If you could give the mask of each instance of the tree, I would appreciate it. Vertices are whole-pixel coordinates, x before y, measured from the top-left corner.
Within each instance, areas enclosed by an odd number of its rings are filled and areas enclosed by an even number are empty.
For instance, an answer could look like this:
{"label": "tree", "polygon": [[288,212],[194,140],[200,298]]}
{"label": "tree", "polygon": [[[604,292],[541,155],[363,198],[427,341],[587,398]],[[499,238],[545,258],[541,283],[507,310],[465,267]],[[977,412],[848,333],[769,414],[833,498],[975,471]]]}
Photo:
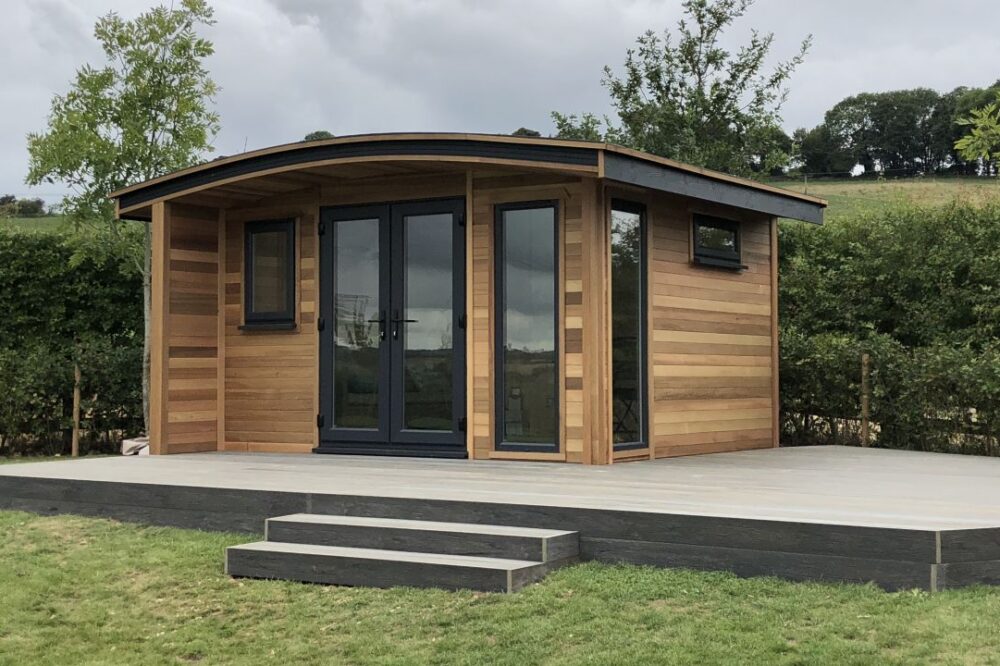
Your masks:
{"label": "tree", "polygon": [[[607,125],[606,136],[641,150],[722,171],[744,175],[767,172],[787,162],[787,156],[777,145],[780,109],[787,95],[786,83],[807,52],[812,38],[806,37],[794,58],[777,63],[769,73],[764,71],[775,35],[753,31],[749,43],[732,53],[719,46],[722,33],[753,4],[753,0],[686,0],[682,6],[687,17],[679,22],[676,37],[667,30],[660,36],[649,30],[637,39],[637,47],[628,51],[621,76],[606,65],[602,84],[608,89],[621,126]],[[568,123],[558,131],[571,134],[600,128],[594,117],[586,114],[578,122],[571,116],[558,116]]]}
{"label": "tree", "polygon": [[320,140],[331,139],[335,137],[335,135],[328,131],[324,130],[319,130],[308,133],[304,138],[303,141],[309,142],[310,141],[316,141]]}
{"label": "tree", "polygon": [[523,127],[521,127],[511,133],[512,136],[529,137],[541,137],[541,133],[535,130]]}
{"label": "tree", "polygon": [[[73,191],[63,199],[63,210],[78,229],[89,228],[93,243],[128,243],[135,238],[115,216],[113,203],[106,197],[111,191],[191,165],[212,149],[211,142],[219,129],[219,117],[210,107],[218,89],[203,63],[215,51],[211,42],[198,34],[198,28],[214,24],[213,12],[205,0],[181,0],[178,7],[157,6],[129,21],[112,12],[96,21],[94,35],[103,47],[106,63],[98,68],[86,65],[79,69],[69,92],[53,98],[46,131],[28,135],[29,164],[28,184],[62,182]],[[149,341],[151,230],[147,223],[141,242],[132,241],[132,255],[143,275],[145,334],[143,361],[143,408],[148,433]]]}
{"label": "tree", "polygon": [[824,123],[829,130],[838,149],[851,156],[869,172],[877,168],[892,172],[927,172],[936,169],[939,163],[934,150],[934,112],[940,100],[939,93],[925,88],[859,94],[844,99],[826,113]]}
{"label": "tree", "polygon": [[39,217],[45,215],[45,203],[43,199],[39,198],[21,198],[16,203],[16,214],[22,217]]}
{"label": "tree", "polygon": [[603,121],[590,113],[585,113],[578,118],[575,114],[565,115],[558,112],[552,112],[551,116],[556,126],[556,138],[573,140],[602,141],[606,140],[605,133],[601,131],[602,123],[608,125],[607,117]]}
{"label": "tree", "polygon": [[957,123],[971,128],[969,132],[955,143],[956,150],[967,160],[982,160],[988,174],[991,168],[991,164],[1000,159],[1000,93],[998,93],[995,101],[977,109],[972,110],[969,115],[960,119]]}

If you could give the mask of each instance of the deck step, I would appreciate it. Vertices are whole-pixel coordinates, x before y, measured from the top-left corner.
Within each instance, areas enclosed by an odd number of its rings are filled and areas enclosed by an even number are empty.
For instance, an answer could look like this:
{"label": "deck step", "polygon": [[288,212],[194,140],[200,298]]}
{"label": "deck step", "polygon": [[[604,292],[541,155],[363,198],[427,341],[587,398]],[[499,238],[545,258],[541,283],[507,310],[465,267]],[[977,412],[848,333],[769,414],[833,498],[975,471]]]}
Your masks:
{"label": "deck step", "polygon": [[385,587],[405,586],[442,588],[451,590],[466,589],[493,592],[513,592],[544,577],[548,572],[571,560],[546,562],[447,554],[267,541],[229,547],[226,553],[226,570],[229,575],[239,577],[292,580],[304,582],[352,586]]}
{"label": "deck step", "polygon": [[268,541],[342,547],[497,558],[548,563],[577,557],[579,552],[578,533],[569,531],[475,524],[311,514],[295,514],[267,520],[265,533]]}

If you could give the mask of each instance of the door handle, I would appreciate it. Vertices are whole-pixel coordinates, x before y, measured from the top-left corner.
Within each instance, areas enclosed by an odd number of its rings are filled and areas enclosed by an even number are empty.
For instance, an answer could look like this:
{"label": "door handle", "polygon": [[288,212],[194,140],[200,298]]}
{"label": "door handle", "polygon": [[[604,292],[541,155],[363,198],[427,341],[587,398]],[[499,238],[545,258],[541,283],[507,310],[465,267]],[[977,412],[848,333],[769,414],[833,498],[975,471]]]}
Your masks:
{"label": "door handle", "polygon": [[392,320],[393,326],[393,339],[398,339],[399,335],[399,328],[398,324],[403,323],[417,323],[419,320],[411,319],[405,319],[400,317],[400,313],[399,309],[394,311],[394,316]]}
{"label": "door handle", "polygon": [[380,341],[384,341],[386,338],[386,311],[382,310],[379,319],[372,319],[366,320],[370,323],[379,323],[379,337]]}

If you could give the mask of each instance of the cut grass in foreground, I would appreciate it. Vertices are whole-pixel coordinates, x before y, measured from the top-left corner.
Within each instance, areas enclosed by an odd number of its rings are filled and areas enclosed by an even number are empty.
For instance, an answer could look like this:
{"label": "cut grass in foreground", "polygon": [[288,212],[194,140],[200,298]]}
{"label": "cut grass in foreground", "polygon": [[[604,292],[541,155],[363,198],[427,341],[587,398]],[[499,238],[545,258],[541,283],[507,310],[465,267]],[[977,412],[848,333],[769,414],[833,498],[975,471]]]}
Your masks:
{"label": "cut grass in foreground", "polygon": [[914,592],[887,594],[872,587],[788,583],[771,579],[738,579],[729,575],[590,564],[560,570],[541,583],[512,596],[404,589],[384,590],[339,588],[264,581],[232,581],[222,573],[223,549],[250,540],[247,536],[137,526],[80,517],[41,517],[19,512],[0,512],[0,663],[238,663],[463,663],[467,664],[760,663],[813,661],[831,663],[986,663],[1000,655],[1000,589],[978,588],[932,595]]}

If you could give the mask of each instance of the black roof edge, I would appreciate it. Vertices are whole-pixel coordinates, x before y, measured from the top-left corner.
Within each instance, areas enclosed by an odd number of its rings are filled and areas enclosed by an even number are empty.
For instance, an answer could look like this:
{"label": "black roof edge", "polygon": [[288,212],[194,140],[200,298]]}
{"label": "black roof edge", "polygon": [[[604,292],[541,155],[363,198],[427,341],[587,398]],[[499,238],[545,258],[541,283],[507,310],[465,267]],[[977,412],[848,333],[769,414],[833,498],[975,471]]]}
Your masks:
{"label": "black roof edge", "polygon": [[610,180],[755,211],[775,216],[800,220],[816,224],[823,224],[823,205],[723,180],[611,152],[606,152],[604,160],[605,177]]}
{"label": "black roof edge", "polygon": [[217,181],[275,168],[342,158],[377,156],[426,155],[446,157],[476,157],[559,163],[577,166],[597,166],[599,149],[591,146],[559,146],[459,139],[409,139],[394,141],[378,140],[317,145],[304,144],[300,147],[250,157],[201,169],[127,192],[119,196],[119,208],[126,209],[189,189]]}

